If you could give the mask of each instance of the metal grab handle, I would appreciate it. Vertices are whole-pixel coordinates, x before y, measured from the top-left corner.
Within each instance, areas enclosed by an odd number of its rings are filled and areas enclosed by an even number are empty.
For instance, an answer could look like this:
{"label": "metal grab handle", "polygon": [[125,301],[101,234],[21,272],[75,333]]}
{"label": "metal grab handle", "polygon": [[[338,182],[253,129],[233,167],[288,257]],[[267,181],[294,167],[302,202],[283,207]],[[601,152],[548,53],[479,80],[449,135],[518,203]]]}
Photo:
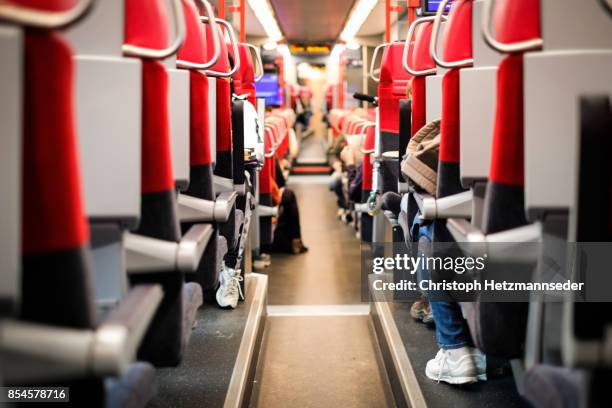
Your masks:
{"label": "metal grab handle", "polygon": [[263,78],[264,74],[264,68],[262,59],[258,48],[251,44],[247,43],[241,43],[244,45],[254,50],[256,57],[256,63],[259,67],[259,70],[260,74],[255,76],[254,82],[258,82]]}
{"label": "metal grab handle", "polygon": [[541,49],[543,45],[543,41],[542,38],[537,38],[509,44],[497,41],[491,31],[491,14],[493,10],[493,6],[494,0],[485,0],[482,17],[482,31],[485,42],[494,50],[500,53],[507,54],[524,52]]}
{"label": "metal grab handle", "polygon": [[[269,153],[264,153],[264,157],[266,158],[270,158],[274,156],[278,148],[284,139],[284,137],[280,140],[281,141],[277,143],[273,141],[271,149]],[[265,124],[263,129],[270,129],[272,132],[275,128],[272,126],[274,125]]]}
{"label": "metal grab handle", "polygon": [[176,53],[183,43],[185,39],[186,32],[185,21],[181,0],[174,0],[171,2],[173,11],[175,30],[176,31],[174,40],[170,46],[161,50],[127,44],[123,44],[122,47],[123,54],[126,56],[141,58],[164,59]]}
{"label": "metal grab handle", "polygon": [[[203,64],[194,63],[187,61],[181,60],[177,60],[176,64],[178,68],[205,70],[210,68],[216,64],[220,57],[221,53],[221,46],[219,38],[217,35],[213,35],[213,42],[214,54],[211,60]],[[217,25],[212,8],[208,0],[198,0],[203,7],[206,14],[209,18],[212,32],[216,32],[218,30]]]}
{"label": "metal grab handle", "polygon": [[435,20],[435,16],[426,17],[417,19],[410,25],[404,45],[402,60],[403,67],[406,72],[414,76],[422,76],[427,75],[434,74],[438,71],[435,67],[430,69],[418,71],[413,69],[409,66],[408,58],[409,54],[409,46],[413,36],[416,31],[417,26],[424,23],[431,22]]}
{"label": "metal grab handle", "polygon": [[372,122],[368,123],[364,126],[363,127],[359,135],[361,140],[360,145],[362,146],[359,151],[363,154],[370,154],[374,152],[374,149],[371,149],[365,150],[364,146],[365,144],[365,139],[368,129],[369,129],[376,126],[376,123]]}
{"label": "metal grab handle", "polygon": [[[216,17],[215,21],[218,23],[223,25],[227,30],[229,34],[230,40],[234,53],[234,66],[228,73],[219,72],[212,70],[206,70],[205,72],[207,75],[215,77],[228,78],[232,77],[237,71],[240,67],[240,63],[241,64],[238,46],[234,29],[227,21]],[[200,18],[201,22],[207,23],[210,18],[202,16]]]}
{"label": "metal grab handle", "polygon": [[374,73],[375,62],[377,58],[379,50],[391,44],[392,43],[384,43],[379,45],[378,45],[375,49],[372,56],[372,60],[370,66],[370,70],[369,74],[370,78],[374,80],[375,82],[379,82],[380,81],[380,77],[376,77]]}
{"label": "metal grab handle", "polygon": [[473,66],[473,58],[470,58],[458,61],[450,62],[445,61],[440,58],[437,53],[437,49],[439,33],[444,11],[450,0],[442,0],[436,13],[430,44],[430,54],[435,63],[439,66],[448,69],[468,67]]}
{"label": "metal grab handle", "polygon": [[66,11],[57,12],[28,9],[21,6],[12,5],[4,2],[0,2],[0,20],[7,21],[15,24],[39,28],[50,29],[54,29],[66,27],[78,21],[82,18],[91,10],[94,0],[81,0],[73,7]]}

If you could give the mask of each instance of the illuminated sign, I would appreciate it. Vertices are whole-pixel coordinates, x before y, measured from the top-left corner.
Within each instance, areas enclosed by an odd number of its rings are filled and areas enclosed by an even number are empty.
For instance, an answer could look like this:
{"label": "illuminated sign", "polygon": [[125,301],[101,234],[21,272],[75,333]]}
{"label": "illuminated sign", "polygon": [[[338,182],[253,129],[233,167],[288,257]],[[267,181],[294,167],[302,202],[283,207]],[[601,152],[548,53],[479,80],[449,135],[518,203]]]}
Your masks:
{"label": "illuminated sign", "polygon": [[291,44],[289,47],[292,54],[329,54],[331,50],[331,46],[324,44],[306,45],[304,44]]}

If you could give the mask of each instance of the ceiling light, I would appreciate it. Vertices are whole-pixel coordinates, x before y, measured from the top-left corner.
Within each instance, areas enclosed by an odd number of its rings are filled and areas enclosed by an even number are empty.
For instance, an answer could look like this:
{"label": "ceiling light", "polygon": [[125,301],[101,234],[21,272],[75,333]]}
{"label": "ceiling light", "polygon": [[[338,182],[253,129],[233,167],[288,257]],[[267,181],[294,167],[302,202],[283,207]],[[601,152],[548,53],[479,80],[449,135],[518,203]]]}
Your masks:
{"label": "ceiling light", "polygon": [[361,46],[358,42],[354,41],[351,41],[347,43],[346,46],[349,50],[358,50]]}
{"label": "ceiling light", "polygon": [[247,0],[250,6],[271,41],[277,42],[283,38],[282,32],[281,31],[274,16],[274,12],[268,1],[269,0]]}
{"label": "ceiling light", "polygon": [[343,30],[340,35],[340,39],[346,42],[351,42],[371,12],[377,4],[379,0],[359,0],[357,4],[353,9],[351,14]]}

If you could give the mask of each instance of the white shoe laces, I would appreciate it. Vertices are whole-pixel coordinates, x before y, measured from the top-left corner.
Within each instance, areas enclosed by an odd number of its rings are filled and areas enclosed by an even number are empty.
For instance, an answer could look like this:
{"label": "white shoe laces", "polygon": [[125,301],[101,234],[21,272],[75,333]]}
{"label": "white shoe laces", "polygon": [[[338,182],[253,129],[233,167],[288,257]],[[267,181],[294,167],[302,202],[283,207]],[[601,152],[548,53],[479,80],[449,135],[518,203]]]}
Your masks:
{"label": "white shoe laces", "polygon": [[441,353],[436,356],[436,360],[438,360],[439,369],[437,378],[437,382],[440,383],[442,377],[442,373],[447,363],[448,357],[447,352],[443,351]]}
{"label": "white shoe laces", "polygon": [[240,283],[244,280],[240,274],[240,270],[227,269],[229,270],[224,270],[225,277],[227,285],[226,289],[226,293],[230,295],[234,295],[238,292],[240,299],[244,300],[244,297]]}

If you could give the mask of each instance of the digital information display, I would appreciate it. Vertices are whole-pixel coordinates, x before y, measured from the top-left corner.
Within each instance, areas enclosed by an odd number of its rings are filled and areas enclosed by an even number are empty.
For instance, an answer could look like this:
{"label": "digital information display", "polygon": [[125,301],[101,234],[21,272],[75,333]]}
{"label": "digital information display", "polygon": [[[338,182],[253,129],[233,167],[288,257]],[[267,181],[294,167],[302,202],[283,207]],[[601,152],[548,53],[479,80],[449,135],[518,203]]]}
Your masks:
{"label": "digital information display", "polygon": [[[437,11],[439,6],[442,1],[443,0],[424,0],[424,12],[430,14],[435,14]],[[446,7],[445,12],[449,12],[451,7],[451,2],[449,2],[449,3]]]}
{"label": "digital information display", "polygon": [[259,82],[256,83],[256,90],[257,96],[265,99],[266,106],[281,106],[283,102],[280,94],[279,87],[279,79],[277,74],[266,73]]}

